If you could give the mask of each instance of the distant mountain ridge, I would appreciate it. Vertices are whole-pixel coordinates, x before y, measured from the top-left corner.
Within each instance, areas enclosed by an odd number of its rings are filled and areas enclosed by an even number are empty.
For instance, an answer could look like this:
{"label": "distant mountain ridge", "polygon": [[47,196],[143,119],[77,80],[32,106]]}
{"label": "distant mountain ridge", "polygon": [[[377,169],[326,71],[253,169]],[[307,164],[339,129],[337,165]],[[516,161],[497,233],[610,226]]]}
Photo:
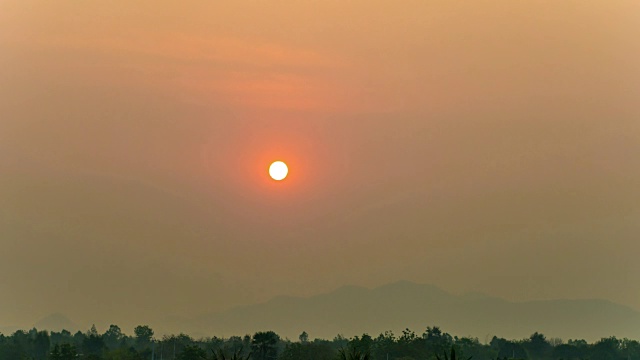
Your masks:
{"label": "distant mountain ridge", "polygon": [[37,329],[45,329],[49,331],[57,331],[66,330],[71,332],[75,332],[79,330],[79,326],[73,322],[68,318],[64,315],[60,313],[55,313],[41,319],[33,325]]}
{"label": "distant mountain ridge", "polygon": [[198,334],[222,336],[238,335],[263,330],[274,330],[282,336],[294,339],[303,331],[307,331],[311,337],[332,338],[338,334],[350,336],[366,333],[375,336],[387,330],[391,330],[398,334],[406,327],[420,334],[429,326],[438,326],[453,335],[478,337],[482,341],[487,337],[524,338],[536,331],[544,333],[548,337],[559,337],[565,339],[584,339],[591,341],[610,336],[640,339],[640,313],[628,307],[604,300],[557,300],[514,302],[479,294],[452,295],[435,286],[402,281],[370,289],[354,286],[342,287],[333,292],[305,298],[279,296],[261,304],[239,307],[223,312],[205,315],[187,322],[184,326]]}

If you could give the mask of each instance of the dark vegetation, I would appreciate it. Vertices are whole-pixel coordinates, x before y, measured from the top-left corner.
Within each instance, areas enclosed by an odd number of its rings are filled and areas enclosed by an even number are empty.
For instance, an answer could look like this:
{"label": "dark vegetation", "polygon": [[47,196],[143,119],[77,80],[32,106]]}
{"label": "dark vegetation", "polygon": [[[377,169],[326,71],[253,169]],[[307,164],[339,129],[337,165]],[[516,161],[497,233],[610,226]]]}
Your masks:
{"label": "dark vegetation", "polygon": [[102,335],[93,327],[85,333],[79,331],[74,334],[64,330],[60,332],[39,331],[35,329],[28,331],[17,331],[9,336],[0,334],[0,360],[204,360],[392,360],[499,360],[514,359],[549,360],[580,360],[584,359],[601,360],[640,360],[640,342],[633,340],[608,337],[591,344],[583,340],[569,340],[565,342],[556,338],[548,339],[540,333],[534,333],[528,339],[512,340],[494,337],[482,343],[476,338],[452,336],[436,327],[428,327],[421,335],[407,329],[398,336],[389,331],[374,337],[366,334],[349,338],[339,335],[331,340],[317,339],[311,340],[305,331],[295,340],[283,339],[273,331],[258,332],[252,335],[195,339],[185,334],[166,336],[155,338],[153,330],[147,326],[136,326],[132,336],[124,334],[118,326],[112,325]]}

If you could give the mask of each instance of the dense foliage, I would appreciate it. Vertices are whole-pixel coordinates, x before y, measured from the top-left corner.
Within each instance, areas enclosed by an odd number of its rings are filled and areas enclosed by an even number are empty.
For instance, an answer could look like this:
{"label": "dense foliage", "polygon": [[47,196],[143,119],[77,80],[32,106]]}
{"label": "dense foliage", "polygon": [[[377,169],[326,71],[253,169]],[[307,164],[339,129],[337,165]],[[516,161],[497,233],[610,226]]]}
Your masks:
{"label": "dense foliage", "polygon": [[0,334],[0,360],[207,360],[374,360],[426,360],[447,359],[499,360],[510,359],[553,360],[580,360],[584,359],[613,360],[640,360],[640,342],[633,340],[610,337],[590,344],[583,340],[570,340],[566,342],[556,338],[550,339],[539,333],[534,333],[528,339],[512,340],[495,337],[483,344],[476,338],[452,336],[436,327],[428,327],[421,335],[406,328],[399,337],[391,332],[386,332],[375,337],[365,334],[348,339],[338,334],[333,340],[311,339],[304,331],[296,341],[282,338],[273,331],[260,332],[242,337],[193,339],[185,334],[166,336],[155,338],[153,330],[145,325],[135,327],[132,336],[125,335],[117,325],[111,325],[108,330],[101,334],[93,327],[86,332],[71,333],[67,331],[55,332],[39,331],[35,329],[28,331],[17,331],[9,336]]}

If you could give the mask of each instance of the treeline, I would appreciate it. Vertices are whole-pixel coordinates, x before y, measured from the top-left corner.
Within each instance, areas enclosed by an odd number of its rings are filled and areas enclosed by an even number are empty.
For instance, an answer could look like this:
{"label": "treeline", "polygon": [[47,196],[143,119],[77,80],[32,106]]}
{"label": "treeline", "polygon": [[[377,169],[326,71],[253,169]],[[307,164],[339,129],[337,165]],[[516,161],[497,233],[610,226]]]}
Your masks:
{"label": "treeline", "polygon": [[495,337],[485,343],[476,338],[452,336],[436,327],[428,327],[422,334],[406,329],[399,336],[389,331],[375,337],[365,334],[349,338],[339,335],[332,340],[316,339],[312,340],[305,331],[294,341],[282,338],[273,331],[260,332],[250,335],[221,338],[216,337],[196,339],[184,334],[156,338],[152,329],[147,325],[136,326],[132,336],[124,334],[118,326],[112,325],[102,335],[93,327],[85,333],[79,331],[73,334],[68,331],[50,332],[33,329],[29,331],[17,331],[9,336],[0,334],[0,360],[318,360],[350,359],[367,360],[433,360],[449,358],[483,360],[527,359],[536,360],[640,360],[640,342],[633,340],[609,337],[590,344],[583,340],[569,340],[565,342],[558,338],[547,339],[543,334],[535,333],[528,338],[520,340],[511,340]]}

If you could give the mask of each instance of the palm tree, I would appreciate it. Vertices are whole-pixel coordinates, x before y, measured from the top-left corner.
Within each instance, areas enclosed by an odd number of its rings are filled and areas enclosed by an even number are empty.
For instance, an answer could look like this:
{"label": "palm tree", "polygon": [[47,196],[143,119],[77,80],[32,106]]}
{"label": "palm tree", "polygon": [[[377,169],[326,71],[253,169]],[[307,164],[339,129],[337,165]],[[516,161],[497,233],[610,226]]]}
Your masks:
{"label": "palm tree", "polygon": [[211,360],[248,360],[251,356],[251,352],[249,352],[245,358],[242,354],[242,347],[241,347],[235,351],[234,352],[230,357],[227,357],[226,352],[219,348],[217,352],[212,349],[211,348],[212,354]]}
{"label": "palm tree", "polygon": [[342,360],[370,360],[371,358],[369,352],[363,352],[355,349],[345,350],[344,348],[339,350],[339,359]]}

